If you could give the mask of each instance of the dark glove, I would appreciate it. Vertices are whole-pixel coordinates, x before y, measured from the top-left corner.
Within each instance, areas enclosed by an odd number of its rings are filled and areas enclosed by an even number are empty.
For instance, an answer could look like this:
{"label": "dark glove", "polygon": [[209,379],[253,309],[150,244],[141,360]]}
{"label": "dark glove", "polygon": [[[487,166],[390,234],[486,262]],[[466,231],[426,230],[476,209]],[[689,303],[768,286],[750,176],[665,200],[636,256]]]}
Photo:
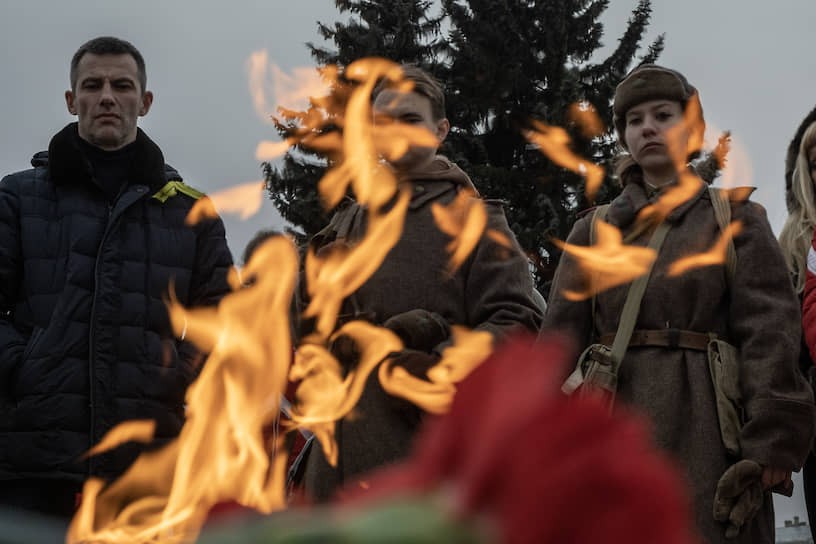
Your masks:
{"label": "dark glove", "polygon": [[382,325],[398,335],[407,349],[429,352],[440,343],[448,339],[450,332],[450,327],[444,318],[438,314],[422,309],[415,309],[392,316]]}
{"label": "dark glove", "polygon": [[727,469],[719,481],[715,492],[713,514],[715,520],[727,523],[725,534],[726,538],[733,538],[737,537],[742,526],[753,518],[762,506],[763,500],[763,491],[761,479],[763,468],[759,463],[749,460],[741,460]]}
{"label": "dark glove", "polygon": [[[435,354],[431,354],[419,351],[406,349],[394,355],[389,363],[389,366],[396,367],[401,367],[416,378],[427,380],[427,371],[441,360],[441,356]],[[425,412],[410,401],[398,396],[393,396],[389,395],[390,400],[390,404],[393,410],[401,416],[405,422],[415,427],[418,426]]]}

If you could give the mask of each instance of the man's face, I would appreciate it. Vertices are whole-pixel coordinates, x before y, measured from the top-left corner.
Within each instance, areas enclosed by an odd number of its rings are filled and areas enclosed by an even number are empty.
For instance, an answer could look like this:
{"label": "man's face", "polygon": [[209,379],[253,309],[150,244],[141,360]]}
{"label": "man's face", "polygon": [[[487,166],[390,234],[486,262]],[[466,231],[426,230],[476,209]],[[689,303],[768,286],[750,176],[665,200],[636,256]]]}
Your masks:
{"label": "man's face", "polygon": [[78,127],[80,137],[92,144],[105,150],[115,150],[135,141],[137,130],[137,117],[147,114],[152,103],[152,93],[144,91],[139,84],[138,69],[135,59],[130,54],[110,55],[98,55],[86,53],[81,59],[78,65],[76,86],[74,90],[65,92],[66,103],[70,113],[78,116]]}
{"label": "man's face", "polygon": [[433,114],[430,100],[426,97],[415,92],[401,92],[389,89],[385,89],[378,94],[373,103],[374,119],[376,124],[401,123],[425,128],[437,139],[437,145],[432,147],[416,145],[411,146],[406,153],[391,163],[394,168],[401,171],[408,171],[417,170],[431,162],[435,156],[439,145],[447,135],[450,127],[447,119],[435,119]]}

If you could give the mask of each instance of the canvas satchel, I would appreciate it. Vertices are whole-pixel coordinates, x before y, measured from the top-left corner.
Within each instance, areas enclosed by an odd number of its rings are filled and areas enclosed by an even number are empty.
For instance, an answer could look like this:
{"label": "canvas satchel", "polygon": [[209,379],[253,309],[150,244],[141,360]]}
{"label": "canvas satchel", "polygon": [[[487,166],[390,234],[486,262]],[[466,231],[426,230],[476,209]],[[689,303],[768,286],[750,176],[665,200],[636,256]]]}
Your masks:
{"label": "canvas satchel", "polygon": [[[562,391],[569,395],[575,394],[579,397],[589,396],[601,399],[611,412],[614,405],[619,368],[622,362],[638,317],[641,302],[653,268],[656,257],[648,271],[631,283],[621,314],[617,331],[611,348],[603,344],[597,343],[590,345],[580,356],[575,369],[562,386]],[[664,220],[656,228],[647,246],[658,254],[671,225]],[[596,221],[604,219],[608,206],[599,206],[592,220],[590,239],[590,245],[594,244],[594,236]],[[592,319],[594,328],[595,306],[595,299],[593,295],[592,306]]]}

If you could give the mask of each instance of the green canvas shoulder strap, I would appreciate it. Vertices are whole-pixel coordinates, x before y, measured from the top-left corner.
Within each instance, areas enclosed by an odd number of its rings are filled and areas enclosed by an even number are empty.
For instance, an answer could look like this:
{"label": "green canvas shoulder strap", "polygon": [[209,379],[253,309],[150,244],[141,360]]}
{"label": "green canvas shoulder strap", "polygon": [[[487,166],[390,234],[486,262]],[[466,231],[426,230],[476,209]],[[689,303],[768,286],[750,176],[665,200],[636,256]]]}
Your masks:
{"label": "green canvas shoulder strap", "polygon": [[[606,216],[609,208],[609,204],[598,205],[595,212],[593,215],[590,227],[589,240],[590,246],[595,245],[596,231],[598,221],[605,221]],[[595,326],[596,304],[596,299],[597,295],[594,291],[594,284],[593,286],[593,294],[591,298],[591,320],[593,337],[596,336]]]}
{"label": "green canvas shoulder strap", "polygon": [[[731,206],[729,198],[723,195],[721,191],[710,186],[708,189],[714,212],[716,219],[722,233],[725,233],[731,221]],[[737,259],[733,238],[729,238],[726,250],[726,261],[725,265],[729,283],[732,284],[736,273]]]}
{"label": "green canvas shoulder strap", "polygon": [[648,247],[654,250],[656,255],[647,272],[632,282],[628,291],[611,351],[611,356],[614,366],[613,372],[617,372],[622,362],[638,317],[642,299],[662,245],[671,226],[666,220],[658,225],[649,242]]}

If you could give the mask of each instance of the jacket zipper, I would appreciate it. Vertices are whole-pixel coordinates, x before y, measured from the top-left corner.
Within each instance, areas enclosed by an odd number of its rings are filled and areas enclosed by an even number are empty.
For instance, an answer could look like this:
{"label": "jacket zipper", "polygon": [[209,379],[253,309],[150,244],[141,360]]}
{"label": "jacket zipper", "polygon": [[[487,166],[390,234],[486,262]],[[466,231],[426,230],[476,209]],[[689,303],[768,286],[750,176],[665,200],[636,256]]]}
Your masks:
{"label": "jacket zipper", "polygon": [[[96,441],[95,437],[96,431],[95,396],[94,392],[95,388],[95,335],[97,303],[97,298],[99,283],[99,270],[101,257],[104,246],[110,230],[112,213],[114,205],[108,201],[107,207],[108,209],[107,219],[104,232],[97,252],[94,269],[94,290],[92,300],[89,333],[89,402],[90,420],[89,449],[93,448]],[[89,455],[88,462],[88,475],[89,477],[93,474],[94,457]]]}
{"label": "jacket zipper", "polygon": [[[136,186],[132,189],[140,195],[125,206],[115,215],[113,213],[122,197],[126,195],[128,191],[120,192],[113,203],[107,202],[108,214],[105,229],[96,256],[94,268],[94,288],[91,311],[89,331],[89,400],[90,421],[89,450],[96,445],[96,413],[94,388],[95,382],[95,361],[96,357],[95,336],[98,290],[99,284],[99,272],[101,257],[106,241],[116,221],[128,207],[140,199],[145,192],[147,188],[142,186]],[[94,465],[94,456],[89,456],[88,461],[88,477],[92,476]]]}

